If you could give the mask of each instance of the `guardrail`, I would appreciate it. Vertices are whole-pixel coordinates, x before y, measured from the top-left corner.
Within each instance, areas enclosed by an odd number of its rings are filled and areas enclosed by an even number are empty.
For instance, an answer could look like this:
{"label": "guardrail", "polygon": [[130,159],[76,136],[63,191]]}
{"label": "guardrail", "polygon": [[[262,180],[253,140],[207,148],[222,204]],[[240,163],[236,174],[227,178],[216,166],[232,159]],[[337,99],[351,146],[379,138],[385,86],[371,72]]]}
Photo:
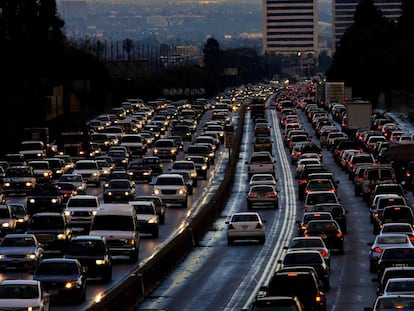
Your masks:
{"label": "guardrail", "polygon": [[155,289],[160,283],[184,258],[198,243],[203,237],[224,208],[228,198],[228,190],[233,186],[235,171],[239,156],[241,140],[242,139],[246,107],[242,105],[239,111],[239,118],[229,162],[229,168],[226,172],[219,188],[210,201],[201,208],[199,212],[184,229],[140,267],[127,276],[101,296],[96,298],[94,303],[86,309],[89,311],[110,311],[114,310],[123,311],[129,311],[134,309],[137,304],[143,301],[145,297]]}

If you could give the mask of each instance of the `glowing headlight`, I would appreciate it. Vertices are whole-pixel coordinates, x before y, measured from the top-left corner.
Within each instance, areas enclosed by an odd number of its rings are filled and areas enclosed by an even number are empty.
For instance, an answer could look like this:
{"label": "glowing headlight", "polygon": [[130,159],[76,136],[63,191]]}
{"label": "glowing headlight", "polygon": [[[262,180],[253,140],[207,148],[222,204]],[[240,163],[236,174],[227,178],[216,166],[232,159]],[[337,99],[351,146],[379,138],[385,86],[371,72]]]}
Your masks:
{"label": "glowing headlight", "polygon": [[8,228],[10,225],[10,224],[6,222],[7,223],[2,223],[2,227],[4,228]]}
{"label": "glowing headlight", "polygon": [[33,253],[29,253],[31,254],[27,254],[26,257],[28,259],[32,260],[36,259],[36,255]]}
{"label": "glowing headlight", "polygon": [[193,172],[190,174],[191,178],[196,178],[197,177],[197,173],[195,172]]}
{"label": "glowing headlight", "polygon": [[58,203],[58,200],[55,198],[50,201],[54,204]]}
{"label": "glowing headlight", "polygon": [[156,188],[154,188],[153,191],[154,194],[157,195],[161,194],[161,193],[160,189]]}
{"label": "glowing headlight", "polygon": [[0,260],[4,260],[6,256],[4,254],[0,254]]}
{"label": "glowing headlight", "polygon": [[203,170],[207,170],[207,165],[202,165],[201,169]]}
{"label": "glowing headlight", "polygon": [[176,150],[174,149],[172,149],[170,150],[171,154],[175,154],[176,152]]}
{"label": "glowing headlight", "polygon": [[154,154],[158,154],[158,150],[156,149],[154,149],[153,152]]}
{"label": "glowing headlight", "polygon": [[64,234],[58,234],[57,237],[58,240],[66,240],[66,235]]}
{"label": "glowing headlight", "polygon": [[131,239],[126,241],[129,243],[127,244],[134,245],[136,244],[136,240],[134,239]]}
{"label": "glowing headlight", "polygon": [[[26,184],[26,187],[32,187],[33,185],[33,183],[31,182],[26,182],[25,186]],[[10,187],[10,184],[9,185]]]}
{"label": "glowing headlight", "polygon": [[127,196],[131,195],[131,192],[127,191],[126,192],[125,190],[124,195]]}
{"label": "glowing headlight", "polygon": [[186,193],[186,189],[184,188],[180,188],[178,191],[179,195],[185,195]]}
{"label": "glowing headlight", "polygon": [[24,221],[24,219],[20,218],[21,219],[17,219],[16,222],[21,223],[25,222]]}
{"label": "glowing headlight", "polygon": [[33,198],[29,200],[29,203],[33,204],[34,202],[35,204],[35,198],[34,200]]}
{"label": "glowing headlight", "polygon": [[49,173],[48,172],[44,172],[43,175],[43,177],[49,177]]}
{"label": "glowing headlight", "polygon": [[66,288],[64,289],[71,289],[75,286],[75,282],[66,282],[64,287]]}
{"label": "glowing headlight", "polygon": [[6,182],[5,184],[4,182],[4,187],[9,187],[12,185],[8,182]]}
{"label": "glowing headlight", "polygon": [[99,173],[98,172],[94,172],[93,175],[93,176],[97,177],[95,176],[99,176]]}
{"label": "glowing headlight", "polygon": [[64,211],[64,215],[66,216],[70,216],[71,214],[71,212],[69,211]]}
{"label": "glowing headlight", "polygon": [[105,265],[106,264],[106,260],[97,260],[95,261],[96,265]]}
{"label": "glowing headlight", "polygon": [[148,223],[153,224],[153,223],[157,223],[157,218],[155,217],[150,217],[152,218],[148,219]]}

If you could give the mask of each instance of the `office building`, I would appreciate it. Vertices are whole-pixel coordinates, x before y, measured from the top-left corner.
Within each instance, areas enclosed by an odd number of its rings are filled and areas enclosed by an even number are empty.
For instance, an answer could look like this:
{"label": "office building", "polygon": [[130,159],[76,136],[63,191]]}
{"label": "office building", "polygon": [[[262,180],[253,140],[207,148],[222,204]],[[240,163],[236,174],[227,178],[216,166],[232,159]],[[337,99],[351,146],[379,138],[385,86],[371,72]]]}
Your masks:
{"label": "office building", "polygon": [[[335,47],[338,44],[346,29],[353,24],[353,18],[356,7],[360,1],[358,0],[332,0],[333,8],[332,14],[333,26],[333,39]],[[401,14],[401,0],[373,0],[375,5],[382,10],[384,16],[392,20],[396,20]]]}
{"label": "office building", "polygon": [[317,54],[318,50],[318,19],[317,0],[263,0],[263,48],[265,53],[284,54],[295,54],[299,55],[309,53]]}

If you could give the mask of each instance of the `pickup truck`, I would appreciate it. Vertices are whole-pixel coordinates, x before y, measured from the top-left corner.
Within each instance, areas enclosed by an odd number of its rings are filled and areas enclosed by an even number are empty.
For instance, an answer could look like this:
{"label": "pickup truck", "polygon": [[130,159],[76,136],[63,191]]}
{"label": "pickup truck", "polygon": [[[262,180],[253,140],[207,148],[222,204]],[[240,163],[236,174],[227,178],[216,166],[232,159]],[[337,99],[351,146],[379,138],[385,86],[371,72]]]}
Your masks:
{"label": "pickup truck", "polygon": [[253,152],[251,156],[249,161],[245,163],[248,165],[248,175],[249,181],[252,175],[259,173],[266,173],[271,174],[275,177],[275,165],[274,165],[276,162],[270,152],[266,151],[259,151],[257,152]]}

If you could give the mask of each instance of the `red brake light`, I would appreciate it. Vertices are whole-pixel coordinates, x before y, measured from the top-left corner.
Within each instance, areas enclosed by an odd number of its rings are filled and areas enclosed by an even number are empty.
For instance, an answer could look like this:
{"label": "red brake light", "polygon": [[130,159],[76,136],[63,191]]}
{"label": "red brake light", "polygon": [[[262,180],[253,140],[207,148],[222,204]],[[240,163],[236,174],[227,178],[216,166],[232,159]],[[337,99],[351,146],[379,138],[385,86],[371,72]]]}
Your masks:
{"label": "red brake light", "polygon": [[248,197],[251,198],[255,198],[256,196],[256,194],[248,194]]}
{"label": "red brake light", "polygon": [[269,195],[267,196],[272,198],[277,197],[277,194],[275,193],[274,193],[267,194]]}
{"label": "red brake light", "polygon": [[373,252],[378,253],[382,253],[383,250],[379,247],[375,247],[373,250]]}
{"label": "red brake light", "polygon": [[321,254],[324,258],[325,257],[327,256],[327,252],[326,251],[322,251]]}
{"label": "red brake light", "polygon": [[337,234],[336,232],[336,237],[339,238],[341,238],[343,236],[342,233],[338,232]]}

